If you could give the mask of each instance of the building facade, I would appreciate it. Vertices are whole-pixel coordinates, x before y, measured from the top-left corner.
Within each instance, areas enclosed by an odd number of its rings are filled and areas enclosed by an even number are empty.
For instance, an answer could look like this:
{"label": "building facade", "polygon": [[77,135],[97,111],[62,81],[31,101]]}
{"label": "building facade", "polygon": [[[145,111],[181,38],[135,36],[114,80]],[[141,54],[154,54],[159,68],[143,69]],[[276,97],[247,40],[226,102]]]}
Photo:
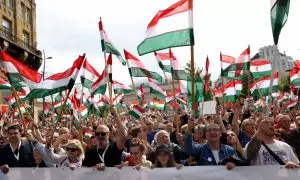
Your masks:
{"label": "building facade", "polygon": [[[0,21],[1,25],[0,30],[0,48],[15,59],[20,61],[29,67],[35,70],[38,70],[42,63],[42,52],[37,49],[36,28],[36,7],[35,0],[0,0]],[[4,92],[6,97],[8,93],[3,91],[3,93],[0,93],[0,102],[2,105],[2,96]]]}
{"label": "building facade", "polygon": [[284,52],[283,55],[274,44],[273,46],[266,46],[259,49],[259,57],[263,59],[268,59],[272,65],[273,69],[273,70],[277,70],[279,73],[279,78],[283,76],[289,75],[288,74],[291,69],[292,69],[294,62],[291,56],[287,56]]}

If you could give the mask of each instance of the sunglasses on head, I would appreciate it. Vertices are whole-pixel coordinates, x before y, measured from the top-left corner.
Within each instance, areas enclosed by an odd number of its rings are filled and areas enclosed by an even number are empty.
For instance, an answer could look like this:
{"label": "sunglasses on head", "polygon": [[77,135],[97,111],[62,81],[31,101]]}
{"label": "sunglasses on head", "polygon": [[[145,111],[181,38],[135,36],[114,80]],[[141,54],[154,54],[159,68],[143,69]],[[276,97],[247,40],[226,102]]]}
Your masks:
{"label": "sunglasses on head", "polygon": [[95,135],[98,136],[102,136],[102,137],[106,136],[107,132],[96,132]]}
{"label": "sunglasses on head", "polygon": [[67,147],[66,150],[67,151],[75,152],[79,150],[78,148],[73,148]]}

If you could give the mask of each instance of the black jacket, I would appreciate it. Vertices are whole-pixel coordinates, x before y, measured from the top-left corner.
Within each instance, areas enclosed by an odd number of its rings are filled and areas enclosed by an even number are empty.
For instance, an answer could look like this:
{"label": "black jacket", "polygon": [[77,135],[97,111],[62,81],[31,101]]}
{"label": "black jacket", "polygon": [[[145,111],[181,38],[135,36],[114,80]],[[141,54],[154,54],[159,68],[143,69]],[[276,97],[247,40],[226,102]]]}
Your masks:
{"label": "black jacket", "polygon": [[21,140],[21,145],[19,151],[19,160],[16,159],[11,149],[9,144],[6,144],[4,147],[0,148],[0,166],[5,165],[3,164],[8,164],[9,167],[35,167],[35,161],[33,155],[33,150],[32,145],[29,141],[25,140]]}

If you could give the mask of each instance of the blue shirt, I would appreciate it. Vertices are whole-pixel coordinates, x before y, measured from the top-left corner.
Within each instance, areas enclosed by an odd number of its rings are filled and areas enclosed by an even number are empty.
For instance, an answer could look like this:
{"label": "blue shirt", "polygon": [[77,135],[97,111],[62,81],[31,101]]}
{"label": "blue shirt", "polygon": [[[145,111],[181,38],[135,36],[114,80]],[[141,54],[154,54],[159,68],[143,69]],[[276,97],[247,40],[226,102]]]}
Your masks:
{"label": "blue shirt", "polygon": [[246,135],[245,134],[242,130],[239,130],[239,135],[238,136],[241,146],[244,148],[249,141],[251,140],[251,137],[250,137]]}

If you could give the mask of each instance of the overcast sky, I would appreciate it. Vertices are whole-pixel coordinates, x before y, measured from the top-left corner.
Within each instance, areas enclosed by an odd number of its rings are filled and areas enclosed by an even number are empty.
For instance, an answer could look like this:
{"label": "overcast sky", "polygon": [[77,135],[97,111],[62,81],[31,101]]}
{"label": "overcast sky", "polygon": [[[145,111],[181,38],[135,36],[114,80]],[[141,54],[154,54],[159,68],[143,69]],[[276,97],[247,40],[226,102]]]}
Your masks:
{"label": "overcast sky", "polygon": [[[96,70],[102,71],[104,67],[104,60],[100,44],[100,35],[98,29],[98,24],[100,15],[103,20],[103,25],[105,30],[116,47],[122,52],[124,48],[139,58],[150,70],[162,73],[153,54],[146,55],[138,57],[136,47],[142,41],[145,36],[146,27],[158,10],[164,9],[176,2],[178,0],[62,0],[36,0],[37,14],[37,39],[39,49],[44,49],[47,57],[52,55],[53,59],[47,61],[46,66],[46,72],[60,72],[70,67],[73,61],[81,54],[86,53],[88,61],[94,66]],[[203,68],[207,54],[210,60],[210,71],[215,79],[220,71],[220,63],[219,56],[220,50],[224,54],[236,57],[250,44],[251,50],[251,56],[255,55],[260,47],[273,44],[273,40],[270,21],[270,0],[194,0],[194,34],[196,42],[195,47],[195,64]],[[291,0],[290,11],[288,20],[281,33],[278,46],[281,52],[285,52],[295,59],[300,59],[300,0]],[[113,79],[121,82],[125,84],[130,84],[130,79],[127,67],[122,66],[115,57],[113,60]],[[183,66],[190,58],[189,47],[182,47],[173,49],[175,55]]]}

